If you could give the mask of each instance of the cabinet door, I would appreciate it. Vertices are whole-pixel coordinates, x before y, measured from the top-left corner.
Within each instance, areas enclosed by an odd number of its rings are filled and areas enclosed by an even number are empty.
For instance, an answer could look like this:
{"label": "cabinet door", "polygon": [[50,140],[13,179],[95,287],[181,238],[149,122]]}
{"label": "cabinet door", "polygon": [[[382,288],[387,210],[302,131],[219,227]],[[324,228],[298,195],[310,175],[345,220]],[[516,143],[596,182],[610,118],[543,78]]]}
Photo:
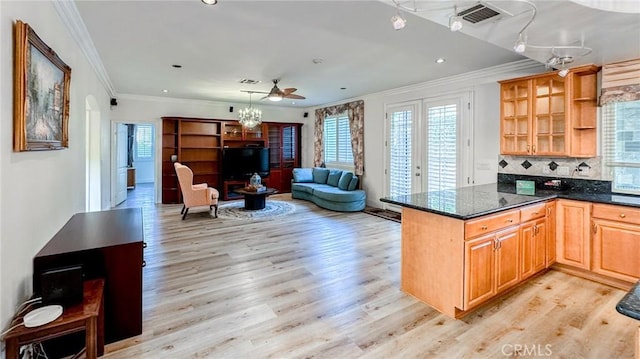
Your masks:
{"label": "cabinet door", "polygon": [[532,245],[532,269],[534,274],[542,270],[546,267],[546,256],[547,234],[548,231],[547,226],[547,218],[542,218],[535,221],[534,226],[534,235]]}
{"label": "cabinet door", "polygon": [[565,79],[555,74],[537,78],[533,80],[532,128],[533,138],[531,150],[531,155],[567,155],[568,140],[567,142],[568,128],[568,121],[565,114],[566,103],[565,88]]}
{"label": "cabinet door", "polygon": [[518,227],[503,231],[496,234],[496,249],[495,253],[496,279],[496,292],[499,292],[508,288],[516,284],[520,281],[519,270],[519,252],[520,252]]}
{"label": "cabinet door", "polygon": [[535,234],[535,228],[534,230],[535,221],[530,221],[520,226],[520,275],[521,279],[525,279],[533,274],[533,246]]}
{"label": "cabinet door", "polygon": [[530,119],[531,111],[531,80],[522,80],[503,83],[501,85],[501,154],[514,155],[525,155],[530,154],[530,145],[531,123]]}
{"label": "cabinet door", "polygon": [[546,213],[547,225],[547,238],[546,249],[546,268],[550,267],[552,264],[556,262],[556,201],[547,202],[546,206],[547,214]]}
{"label": "cabinet door", "polygon": [[557,262],[589,270],[590,266],[590,221],[591,203],[585,202],[566,200],[557,200],[556,207],[556,234]]}
{"label": "cabinet door", "polygon": [[471,240],[465,242],[465,272],[464,311],[490,298],[496,294],[495,275],[495,256],[494,252],[496,244],[495,235],[492,234]]}
{"label": "cabinet door", "polygon": [[597,219],[594,219],[593,260],[593,265],[592,270],[597,273],[624,280],[631,282],[637,282],[640,278],[640,225],[631,224]]}

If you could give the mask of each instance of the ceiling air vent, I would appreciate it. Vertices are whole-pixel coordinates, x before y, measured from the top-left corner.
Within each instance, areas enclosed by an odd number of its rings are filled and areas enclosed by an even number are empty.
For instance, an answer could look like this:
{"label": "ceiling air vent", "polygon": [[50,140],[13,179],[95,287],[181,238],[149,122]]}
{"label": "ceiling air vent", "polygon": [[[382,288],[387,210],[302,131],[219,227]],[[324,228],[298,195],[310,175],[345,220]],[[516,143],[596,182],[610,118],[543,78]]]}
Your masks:
{"label": "ceiling air vent", "polygon": [[239,81],[239,83],[244,84],[254,85],[259,83],[261,82],[260,80],[256,80],[248,79],[244,78]]}
{"label": "ceiling air vent", "polygon": [[480,24],[491,19],[495,20],[499,19],[502,14],[498,9],[487,4],[482,3],[478,3],[478,4],[470,8],[460,11],[457,15],[462,17],[465,20],[473,24]]}

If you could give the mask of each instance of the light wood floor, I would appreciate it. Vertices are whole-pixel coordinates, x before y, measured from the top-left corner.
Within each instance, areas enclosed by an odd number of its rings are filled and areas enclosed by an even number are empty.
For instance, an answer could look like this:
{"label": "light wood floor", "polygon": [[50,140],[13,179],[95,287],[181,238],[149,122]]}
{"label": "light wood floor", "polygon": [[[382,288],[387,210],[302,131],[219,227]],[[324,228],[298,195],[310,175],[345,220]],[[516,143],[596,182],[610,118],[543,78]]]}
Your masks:
{"label": "light wood floor", "polygon": [[[475,358],[521,356],[547,356],[559,358],[632,358],[638,322],[617,313],[614,308],[623,291],[553,271],[532,280],[494,304],[483,308],[458,321],[447,318],[399,290],[400,242],[400,224],[363,213],[339,213],[323,210],[308,202],[292,200],[287,193],[268,198],[293,201],[297,207],[294,214],[269,221],[248,222],[211,218],[208,213],[194,210],[185,221],[180,220],[181,205],[155,205],[142,202],[147,246],[145,251],[143,335],[106,346],[106,358],[355,358]],[[124,206],[135,206],[137,201],[129,200]],[[518,344],[523,350],[514,354]]]}

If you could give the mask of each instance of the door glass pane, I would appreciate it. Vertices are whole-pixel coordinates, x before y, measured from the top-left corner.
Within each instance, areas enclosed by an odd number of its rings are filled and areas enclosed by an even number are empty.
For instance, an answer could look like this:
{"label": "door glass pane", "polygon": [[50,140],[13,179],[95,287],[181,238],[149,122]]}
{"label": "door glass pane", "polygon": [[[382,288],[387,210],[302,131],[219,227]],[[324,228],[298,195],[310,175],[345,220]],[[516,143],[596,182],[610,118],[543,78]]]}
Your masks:
{"label": "door glass pane", "polygon": [[428,141],[427,160],[427,191],[436,191],[453,188],[457,187],[457,158],[458,154],[457,141],[457,105],[453,104],[430,107],[427,110]]}
{"label": "door glass pane", "polygon": [[391,112],[390,125],[390,132],[389,155],[390,160],[389,167],[389,195],[393,196],[412,193],[411,189],[412,187],[412,151],[412,134],[413,110],[408,109],[402,110]]}

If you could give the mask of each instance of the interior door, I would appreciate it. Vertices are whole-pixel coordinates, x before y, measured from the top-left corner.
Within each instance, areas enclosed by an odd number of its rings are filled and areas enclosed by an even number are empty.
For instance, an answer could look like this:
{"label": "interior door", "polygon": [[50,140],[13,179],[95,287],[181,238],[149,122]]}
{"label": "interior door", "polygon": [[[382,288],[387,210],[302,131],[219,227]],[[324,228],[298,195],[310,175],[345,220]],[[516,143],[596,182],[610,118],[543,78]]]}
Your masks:
{"label": "interior door", "polygon": [[114,207],[127,199],[127,169],[128,147],[128,127],[124,124],[117,124],[116,137],[116,182]]}

